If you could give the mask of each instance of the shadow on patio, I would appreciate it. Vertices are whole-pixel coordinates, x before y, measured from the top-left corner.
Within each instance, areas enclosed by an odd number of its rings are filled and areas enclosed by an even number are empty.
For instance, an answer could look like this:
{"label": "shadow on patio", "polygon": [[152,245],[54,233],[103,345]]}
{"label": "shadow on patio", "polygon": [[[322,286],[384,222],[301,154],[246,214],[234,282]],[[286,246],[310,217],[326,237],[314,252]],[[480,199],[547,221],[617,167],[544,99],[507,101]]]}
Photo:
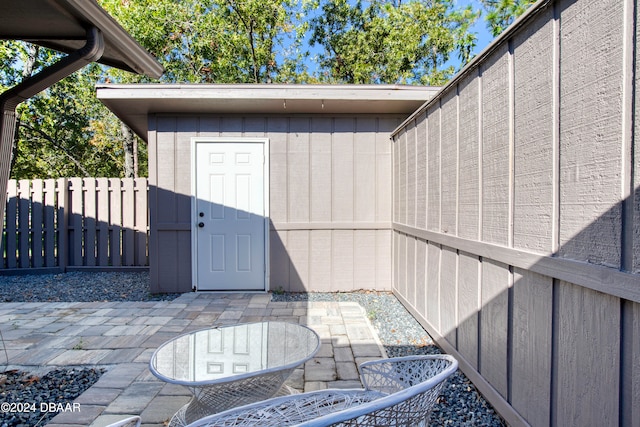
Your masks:
{"label": "shadow on patio", "polygon": [[[49,426],[103,426],[131,415],[141,415],[144,426],[162,426],[189,398],[189,392],[183,387],[165,383],[155,378],[148,370],[148,362],[154,350],[165,341],[185,332],[210,326],[269,320],[289,321],[308,325],[320,335],[323,344],[317,355],[294,373],[287,384],[300,390],[361,387],[356,364],[389,355],[438,351],[418,324],[408,325],[404,331],[397,331],[395,343],[384,346],[375,328],[384,328],[382,314],[355,301],[347,301],[350,295],[356,296],[361,294],[298,294],[276,295],[266,294],[216,294],[188,293],[172,301],[140,302],[32,303],[4,303],[0,305],[0,322],[8,359],[7,368],[39,373],[56,368],[83,367],[103,367],[106,371],[98,381],[74,401],[76,410],[59,413],[49,421]],[[376,294],[389,313],[395,312],[394,304],[403,309],[391,294]],[[416,333],[424,335],[421,339],[409,338],[417,326]],[[462,388],[459,377],[450,381]]]}

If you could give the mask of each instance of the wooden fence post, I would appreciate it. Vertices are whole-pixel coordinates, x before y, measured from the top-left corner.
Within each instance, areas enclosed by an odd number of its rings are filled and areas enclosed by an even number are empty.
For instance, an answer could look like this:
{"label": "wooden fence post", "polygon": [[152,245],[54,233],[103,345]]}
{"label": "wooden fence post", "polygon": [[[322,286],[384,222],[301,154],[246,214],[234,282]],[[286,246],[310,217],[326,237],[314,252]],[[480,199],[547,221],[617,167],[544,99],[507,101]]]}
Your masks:
{"label": "wooden fence post", "polygon": [[43,239],[44,251],[44,265],[49,268],[56,267],[56,230],[57,228],[55,223],[57,200],[57,196],[56,181],[53,179],[48,179],[44,181],[44,195],[43,202],[44,206],[43,219],[43,231],[44,235]]}
{"label": "wooden fence post", "polygon": [[136,178],[135,181],[135,216],[136,214],[135,223],[135,244],[136,248],[135,265],[148,265],[148,252],[147,248],[148,234],[148,205],[147,196],[148,192],[147,187],[147,178]]}
{"label": "wooden fence post", "polygon": [[5,229],[6,237],[5,242],[6,264],[5,268],[17,268],[17,226],[16,222],[17,218],[17,182],[14,180],[9,180],[7,190],[8,194],[7,201],[7,206],[5,214]]}
{"label": "wooden fence post", "polygon": [[69,237],[69,221],[67,208],[69,205],[69,184],[67,178],[59,178],[57,181],[57,197],[58,201],[57,208],[57,252],[58,266],[62,272],[66,271],[69,261],[68,243]]}
{"label": "wooden fence post", "polygon": [[18,187],[19,200],[18,205],[18,252],[19,268],[30,268],[30,263],[31,252],[30,243],[30,223],[29,219],[31,192],[30,180],[19,180]]}

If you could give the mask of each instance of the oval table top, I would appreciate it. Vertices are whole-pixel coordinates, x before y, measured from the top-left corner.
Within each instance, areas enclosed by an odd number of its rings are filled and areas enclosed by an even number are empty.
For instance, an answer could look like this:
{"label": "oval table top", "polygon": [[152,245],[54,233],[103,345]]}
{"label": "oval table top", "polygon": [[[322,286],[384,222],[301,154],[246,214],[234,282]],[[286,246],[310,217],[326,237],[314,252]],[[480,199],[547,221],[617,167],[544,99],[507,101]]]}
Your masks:
{"label": "oval table top", "polygon": [[157,377],[166,382],[188,386],[205,385],[237,380],[266,372],[286,369],[300,365],[313,357],[319,349],[320,341],[318,334],[307,326],[277,321],[265,321],[202,329],[183,334],[162,344],[153,354],[150,361],[150,371]]}

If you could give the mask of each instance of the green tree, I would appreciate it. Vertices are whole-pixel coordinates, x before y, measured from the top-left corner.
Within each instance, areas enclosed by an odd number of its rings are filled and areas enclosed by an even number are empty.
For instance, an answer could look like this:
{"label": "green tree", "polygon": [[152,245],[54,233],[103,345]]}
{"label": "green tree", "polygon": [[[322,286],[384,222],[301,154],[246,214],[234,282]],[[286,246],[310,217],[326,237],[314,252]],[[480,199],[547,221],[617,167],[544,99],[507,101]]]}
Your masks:
{"label": "green tree", "polygon": [[[96,118],[108,111],[95,99],[94,86],[97,74],[103,72],[100,67],[94,65],[74,74],[18,106],[19,120],[13,154],[11,177],[16,178],[41,178],[67,176],[117,176],[120,153],[111,146],[99,143],[94,138],[95,133],[92,129]],[[3,65],[0,69],[0,85],[3,90],[16,85],[25,78],[40,71],[45,67],[57,61],[61,57],[59,53],[24,42],[6,41],[0,43],[0,60]]]}
{"label": "green tree", "polygon": [[[294,23],[299,16],[298,3],[294,0],[101,0],[101,4],[133,37],[158,58],[166,69],[161,81],[176,83],[266,83],[280,80],[280,71],[285,66],[288,70],[300,59],[299,47],[301,38]],[[140,81],[138,77],[126,76],[114,70],[109,76],[118,81]],[[287,81],[293,77],[289,71]]]}
{"label": "green tree", "polygon": [[536,0],[482,0],[483,7],[487,13],[486,18],[489,28],[494,36],[500,35],[514,20],[528,9]]}
{"label": "green tree", "polygon": [[[298,75],[305,79],[303,72],[299,74],[301,33],[294,27],[293,20],[300,16],[296,11],[297,3],[292,0],[101,0],[102,6],[123,25],[126,30],[161,61],[165,69],[162,81],[173,83],[265,83],[273,81],[288,81],[299,82]],[[119,133],[124,149],[124,176],[135,176],[136,154],[140,140],[122,124]],[[108,80],[123,83],[146,81],[141,77],[113,69],[108,71]]]}
{"label": "green tree", "polygon": [[[366,3],[360,0],[181,0],[98,0],[101,5],[143,46],[159,59],[166,71],[159,81],[173,83],[302,83],[306,82],[442,84],[456,71],[446,62],[455,54],[467,62],[476,37],[468,30],[479,14],[470,8],[456,9],[453,0],[398,0],[394,1],[374,0]],[[20,123],[12,173],[13,178],[36,178],[68,176],[134,176],[146,170],[145,145],[95,98],[96,82],[131,83],[148,82],[149,78],[94,64],[83,69],[19,106]],[[7,88],[58,60],[61,54],[22,42],[0,41],[0,87]],[[311,72],[308,66],[316,59],[319,67]],[[316,58],[311,54],[317,46],[323,51]]]}
{"label": "green tree", "polygon": [[463,65],[469,60],[476,40],[475,35],[468,31],[480,14],[470,7],[455,9],[453,0],[437,0],[426,2],[417,0],[403,1],[374,0],[369,2],[342,0],[320,0],[307,8],[311,11],[318,10],[322,11],[310,21],[311,36],[310,43],[322,47],[322,52],[318,55],[320,68],[320,80],[338,83],[392,83],[437,85],[445,83],[456,71],[454,67],[446,64],[456,52]]}

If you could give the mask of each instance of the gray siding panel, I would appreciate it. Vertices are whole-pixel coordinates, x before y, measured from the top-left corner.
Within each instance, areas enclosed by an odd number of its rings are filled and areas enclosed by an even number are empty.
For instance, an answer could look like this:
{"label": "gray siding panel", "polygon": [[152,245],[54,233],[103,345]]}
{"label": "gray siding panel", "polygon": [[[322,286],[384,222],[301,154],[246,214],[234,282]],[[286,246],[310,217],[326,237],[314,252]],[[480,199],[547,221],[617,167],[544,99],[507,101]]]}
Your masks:
{"label": "gray siding panel", "polygon": [[560,286],[558,306],[563,308],[560,312],[558,328],[558,343],[557,390],[554,390],[556,411],[554,424],[559,426],[570,425],[588,425],[607,426],[618,425],[618,417],[620,357],[620,335],[611,331],[620,330],[620,303],[617,298],[564,282]]}
{"label": "gray siding panel", "polygon": [[478,99],[479,98],[477,73],[472,73],[459,84],[459,166],[460,170],[459,177],[459,190],[458,235],[463,238],[478,239],[479,219],[480,187],[479,122]]}
{"label": "gray siding panel", "polygon": [[354,183],[355,187],[354,196],[354,221],[372,222],[376,220],[376,208],[375,204],[377,183],[376,178],[376,149],[375,138],[377,123],[376,119],[372,117],[370,118],[357,118],[354,140]]}
{"label": "gray siding panel", "polygon": [[407,295],[407,299],[412,306],[415,306],[416,302],[416,242],[416,238],[412,236],[406,236],[406,259],[407,257],[406,266],[406,288],[405,295]]}
{"label": "gray siding panel", "polygon": [[331,265],[332,247],[332,230],[313,230],[310,237],[311,239],[310,244],[311,250],[309,254],[310,258],[309,261],[310,275],[309,282],[306,289],[310,291],[327,292],[331,290],[332,278],[332,269],[327,267]]}
{"label": "gray siding panel", "polygon": [[244,118],[242,130],[242,136],[249,137],[264,137],[266,134],[267,119],[263,117],[258,117],[252,116]]}
{"label": "gray siding panel", "polygon": [[440,332],[440,279],[441,253],[442,251],[440,246],[429,242],[427,249],[427,271],[426,292],[427,296],[426,307],[426,314],[425,319],[434,327],[436,331]]}
{"label": "gray siding panel", "polygon": [[415,123],[411,123],[407,128],[406,135],[406,205],[407,213],[406,224],[410,226],[415,226],[416,222],[416,180],[417,176],[416,169],[416,134]]}
{"label": "gray siding panel", "polygon": [[[420,179],[421,166],[416,164],[416,206],[422,206],[421,192],[426,192],[426,226],[422,226],[420,212],[413,227],[395,218],[394,235],[426,242],[425,313],[420,309],[420,289],[403,291],[408,276],[400,270],[394,277],[394,291],[445,350],[459,357],[461,367],[510,425],[640,425],[640,308],[640,192],[637,105],[638,79],[633,79],[640,69],[637,49],[639,12],[636,2],[556,0],[538,3],[496,42],[392,135],[397,147],[416,122],[426,141],[425,180]],[[396,247],[394,268],[403,269],[406,253]],[[394,180],[407,178],[407,164],[397,162]],[[452,147],[457,137],[457,163]],[[449,213],[456,200],[457,214]],[[423,272],[416,270],[417,285]]]}
{"label": "gray siding panel", "polygon": [[279,231],[271,229],[270,232],[269,245],[270,273],[270,289],[275,290],[290,290],[289,280],[290,260],[286,249],[288,242],[288,231]]}
{"label": "gray siding panel", "polygon": [[396,191],[397,197],[397,215],[395,218],[396,221],[403,224],[407,224],[407,176],[408,172],[407,159],[407,131],[403,130],[396,143],[397,149],[397,187]]}
{"label": "gray siding panel", "polygon": [[429,143],[427,149],[427,229],[440,232],[441,184],[441,175],[440,164],[441,160],[440,143],[440,116],[441,112],[439,106],[435,106],[427,110],[427,133]]}
{"label": "gray siding panel", "polygon": [[398,275],[398,291],[404,295],[408,295],[407,289],[408,285],[408,281],[407,278],[408,274],[407,263],[407,236],[404,234],[399,234],[397,237],[397,249],[398,263],[397,267]]}
{"label": "gray siding panel", "polygon": [[441,334],[453,347],[457,347],[457,304],[456,302],[458,282],[458,255],[455,249],[443,246],[441,256],[440,302]]}
{"label": "gray siding panel", "polygon": [[482,102],[485,106],[482,119],[483,131],[483,143],[482,162],[483,166],[482,197],[483,222],[482,227],[483,240],[489,242],[505,245],[509,244],[510,166],[509,139],[510,130],[509,119],[509,53],[506,45],[501,47],[488,59],[483,67],[482,87]]}
{"label": "gray siding panel", "polygon": [[376,244],[376,236],[377,232],[374,230],[359,230],[354,232],[354,276],[352,289],[377,289],[376,278],[376,272],[374,268],[370,268],[376,264],[376,253],[377,249]]}
{"label": "gray siding panel", "polygon": [[332,220],[337,221],[354,221],[354,215],[354,142],[355,118],[335,118],[334,131],[332,143],[332,177],[333,181],[332,186]]}
{"label": "gray siding panel", "polygon": [[289,127],[287,157],[288,175],[287,173],[288,199],[288,218],[289,222],[310,222],[310,193],[309,189],[310,183],[310,155],[309,151],[310,145],[310,127],[309,118],[291,118]]}
{"label": "gray siding panel", "polygon": [[399,124],[399,119],[380,117],[377,121],[377,128],[374,136],[376,151],[376,187],[375,198],[376,202],[375,209],[375,217],[376,221],[391,222],[393,213],[392,210],[392,192],[393,186],[389,183],[393,182],[392,169],[393,169],[392,156],[392,146],[396,145],[390,143],[390,134]]}
{"label": "gray siding panel", "polygon": [[554,139],[554,105],[553,92],[554,67],[553,56],[549,49],[540,46],[552,46],[554,41],[552,8],[549,8],[526,30],[516,36],[514,41],[515,95],[515,104],[517,108],[515,119],[515,164],[514,243],[515,247],[546,253],[552,252],[554,246],[552,228],[554,201],[554,187],[553,176],[555,168],[553,163]]}
{"label": "gray siding panel", "polygon": [[416,222],[415,226],[422,229],[426,229],[427,203],[426,195],[427,167],[427,155],[426,124],[426,114],[423,113],[416,117],[416,193]]}
{"label": "gray siding panel", "polygon": [[294,292],[303,292],[308,291],[307,284],[309,283],[310,261],[310,232],[307,230],[292,230],[288,232],[288,238],[286,252],[290,260],[288,284],[287,290]]}
{"label": "gray siding panel", "polygon": [[508,398],[508,325],[509,299],[508,292],[510,277],[510,273],[507,265],[489,260],[484,260],[482,264],[481,307],[480,360],[480,372],[487,381],[506,399]]}
{"label": "gray siding panel", "polygon": [[561,90],[560,131],[561,173],[560,256],[616,267],[620,266],[621,209],[620,205],[621,179],[621,121],[622,49],[621,28],[623,23],[622,2],[614,0],[605,0],[597,2],[560,1],[562,27],[561,36]]}
{"label": "gray siding panel", "polygon": [[315,118],[311,121],[310,146],[310,191],[313,197],[310,197],[311,213],[311,221],[319,221],[326,222],[331,221],[332,203],[331,205],[332,183],[332,149],[331,138],[332,120],[329,118]]}
{"label": "gray siding panel", "polygon": [[457,235],[458,210],[457,206],[458,188],[458,100],[456,92],[453,88],[442,96],[442,115],[448,119],[442,121],[441,150],[441,232]]}
{"label": "gray siding panel", "polygon": [[427,264],[427,242],[421,239],[417,239],[416,248],[416,296],[414,304],[415,308],[422,316],[426,316],[426,302],[427,294],[426,290]]}
{"label": "gray siding panel", "polygon": [[378,230],[376,233],[376,262],[375,266],[376,276],[376,289],[388,291],[392,289],[392,268],[393,234],[391,230]]}
{"label": "gray siding panel", "polygon": [[337,291],[354,288],[354,230],[336,230],[333,232],[332,263],[332,291]]}
{"label": "gray siding panel", "polygon": [[[183,178],[176,178],[185,162],[185,155],[177,153],[185,143],[183,131],[185,126],[195,126],[195,120],[187,122],[171,118],[158,118],[156,123],[157,129],[155,150],[150,150],[157,168],[154,175],[150,176],[150,190],[153,194],[150,202],[155,215],[150,225],[154,238],[150,243],[150,259],[157,261],[151,268],[152,292],[186,292],[191,290],[191,247],[189,226],[191,222],[190,201],[190,176],[187,168],[186,172],[188,184],[185,192],[185,183]],[[190,165],[189,145],[187,141],[186,146],[186,156]]]}
{"label": "gray siding panel", "polygon": [[514,273],[513,298],[512,384],[512,395],[511,402],[515,409],[527,419],[532,426],[546,426],[550,422],[551,381],[553,298],[552,279],[526,270],[516,269]]}
{"label": "gray siding panel", "polygon": [[287,153],[288,149],[287,138],[289,130],[289,124],[287,119],[282,117],[268,119],[267,130],[269,138],[270,154],[270,162],[269,166],[270,170],[270,217],[273,222],[288,222],[288,174],[288,160]]}
{"label": "gray siding panel", "polygon": [[474,369],[478,369],[478,348],[480,293],[480,260],[475,256],[461,252],[459,258],[458,301],[458,314],[457,347],[460,354]]}

